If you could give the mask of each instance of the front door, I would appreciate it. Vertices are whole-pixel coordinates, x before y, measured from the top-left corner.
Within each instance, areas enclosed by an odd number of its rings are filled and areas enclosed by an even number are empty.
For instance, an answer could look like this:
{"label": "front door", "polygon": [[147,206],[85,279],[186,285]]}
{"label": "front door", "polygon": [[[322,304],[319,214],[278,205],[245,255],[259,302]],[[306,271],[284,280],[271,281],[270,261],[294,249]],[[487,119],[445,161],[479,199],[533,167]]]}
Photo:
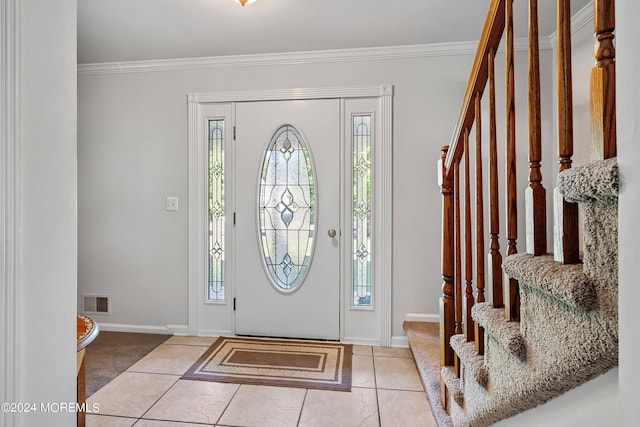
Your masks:
{"label": "front door", "polygon": [[339,301],[340,289],[340,101],[336,99],[283,101],[241,102],[236,104],[235,178],[236,224],[236,283],[235,298],[236,334],[337,340],[340,336]]}

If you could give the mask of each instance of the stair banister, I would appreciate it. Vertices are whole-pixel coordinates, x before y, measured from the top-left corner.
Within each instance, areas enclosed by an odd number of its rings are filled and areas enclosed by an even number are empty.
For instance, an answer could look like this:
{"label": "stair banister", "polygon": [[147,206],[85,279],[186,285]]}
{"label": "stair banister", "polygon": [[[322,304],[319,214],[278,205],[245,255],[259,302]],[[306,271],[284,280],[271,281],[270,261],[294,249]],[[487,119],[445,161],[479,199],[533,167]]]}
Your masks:
{"label": "stair banister", "polygon": [[590,85],[591,101],[591,160],[601,160],[616,157],[616,112],[615,89],[616,84],[615,73],[615,47],[613,42],[615,26],[615,12],[613,0],[596,0],[594,4],[594,30],[596,39],[594,52],[595,64],[591,72],[591,81]]}
{"label": "stair banister", "polygon": [[529,145],[529,185],[525,192],[526,226],[526,242],[527,252],[534,255],[542,255],[547,253],[546,216],[546,191],[542,184],[541,162],[542,154],[541,121],[540,80],[538,21],[538,11],[537,0],[529,0],[529,7],[528,40],[529,44],[528,53],[528,99]]}
{"label": "stair banister", "polygon": [[[517,194],[516,171],[516,124],[515,101],[515,82],[513,18],[513,0],[506,0],[505,11],[505,90],[506,104],[505,108],[506,114],[506,194],[507,216],[506,220],[507,230],[507,255],[517,254]],[[519,320],[519,293],[518,282],[513,279],[509,279],[504,297],[505,301],[505,317],[509,320]]]}
{"label": "stair banister", "polygon": [[[454,362],[454,352],[449,343],[450,338],[454,335],[455,325],[454,274],[454,214],[452,178],[446,174],[445,161],[448,149],[448,145],[441,148],[441,157],[439,163],[440,174],[439,178],[442,197],[442,251],[441,255],[442,287],[442,296],[440,300],[440,366],[452,366]],[[441,404],[446,408],[446,387],[441,382]]]}

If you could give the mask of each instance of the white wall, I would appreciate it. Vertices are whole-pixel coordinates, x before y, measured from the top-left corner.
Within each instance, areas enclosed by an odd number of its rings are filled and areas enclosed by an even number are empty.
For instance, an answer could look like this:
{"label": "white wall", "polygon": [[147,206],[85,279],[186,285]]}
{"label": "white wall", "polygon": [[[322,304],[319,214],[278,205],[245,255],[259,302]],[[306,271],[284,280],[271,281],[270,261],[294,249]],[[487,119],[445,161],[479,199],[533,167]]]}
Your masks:
{"label": "white wall", "polygon": [[[16,150],[11,155],[16,172],[3,190],[2,207],[9,206],[17,215],[13,225],[17,243],[3,252],[4,262],[15,256],[18,261],[9,282],[2,281],[4,295],[7,289],[16,290],[16,301],[4,300],[2,323],[4,330],[7,312],[15,314],[16,323],[10,325],[17,340],[3,347],[3,375],[7,360],[14,365],[12,371],[0,380],[6,396],[14,402],[32,402],[39,406],[37,413],[11,415],[3,414],[0,424],[24,426],[69,426],[75,423],[75,413],[45,413],[40,411],[40,403],[74,402],[76,398],[76,347],[75,328],[77,268],[76,165],[76,0],[15,2],[7,0],[0,3],[4,13],[12,10],[4,7],[20,5],[18,15],[19,29],[8,35],[10,45],[16,40],[21,59],[17,74],[18,101],[10,115],[17,117],[18,128],[14,138],[2,141],[3,150],[10,145]],[[18,199],[6,198],[9,186]],[[12,160],[3,159],[5,166]]]}
{"label": "white wall", "polygon": [[640,413],[638,386],[640,382],[640,370],[637,363],[637,356],[640,349],[637,332],[640,323],[638,319],[636,306],[640,300],[640,288],[637,281],[640,276],[640,246],[638,242],[637,222],[640,214],[640,170],[637,165],[640,160],[640,110],[638,102],[640,98],[640,83],[637,78],[640,73],[640,59],[637,54],[640,48],[640,31],[636,20],[640,14],[640,2],[621,1],[616,4],[617,82],[617,97],[618,119],[617,125],[618,147],[618,157],[621,185],[619,199],[619,293],[620,369],[620,426],[636,425]]}
{"label": "white wall", "polygon": [[[95,316],[100,322],[151,325],[187,324],[187,223],[186,94],[190,92],[307,87],[323,87],[390,83],[395,85],[394,115],[394,244],[393,335],[402,335],[401,323],[408,312],[437,313],[437,299],[440,293],[440,195],[435,179],[435,166],[440,146],[449,143],[471,60],[471,55],[461,56],[391,60],[246,67],[203,70],[79,76],[79,293],[108,293],[112,299],[112,316]],[[179,195],[182,208],[177,214],[164,212],[165,195]]]}
{"label": "white wall", "polygon": [[[244,67],[79,76],[79,293],[105,293],[111,297],[111,316],[95,315],[99,322],[130,325],[143,325],[160,330],[166,324],[183,325],[187,324],[187,223],[186,94],[190,92],[309,87],[325,87],[389,83],[395,85],[394,108],[394,153],[393,336],[403,335],[402,323],[407,313],[437,314],[442,281],[440,270],[441,197],[436,180],[436,164],[441,146],[449,143],[457,118],[473,54],[415,57],[381,60]],[[527,155],[527,121],[518,125],[519,157],[523,165],[518,175],[519,199],[523,200],[528,174],[525,168]],[[526,52],[518,52],[517,112],[526,116]],[[497,97],[499,146],[503,148],[504,122],[504,95],[502,90]],[[182,209],[177,213],[164,211],[164,198],[168,195],[180,196]],[[551,99],[546,97],[543,112],[546,140],[551,136]],[[497,87],[501,89],[504,73],[503,59],[498,58],[496,66]],[[552,85],[548,72],[542,75],[543,93],[550,93]],[[484,183],[488,185],[488,154],[484,151]],[[520,223],[518,244],[524,251],[524,224]],[[541,56],[549,68],[551,51],[544,51]],[[553,174],[545,174],[545,187],[550,190]],[[485,225],[489,217],[486,206]]]}

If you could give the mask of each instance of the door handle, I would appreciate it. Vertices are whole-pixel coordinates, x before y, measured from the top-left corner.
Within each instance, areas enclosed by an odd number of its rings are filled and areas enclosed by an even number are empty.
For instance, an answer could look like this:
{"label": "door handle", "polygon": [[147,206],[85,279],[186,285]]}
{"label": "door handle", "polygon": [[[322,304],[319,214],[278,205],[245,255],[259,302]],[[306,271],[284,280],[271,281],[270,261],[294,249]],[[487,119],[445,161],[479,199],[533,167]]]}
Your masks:
{"label": "door handle", "polygon": [[336,236],[336,230],[334,229],[329,229],[328,232],[328,236],[333,238],[334,237]]}

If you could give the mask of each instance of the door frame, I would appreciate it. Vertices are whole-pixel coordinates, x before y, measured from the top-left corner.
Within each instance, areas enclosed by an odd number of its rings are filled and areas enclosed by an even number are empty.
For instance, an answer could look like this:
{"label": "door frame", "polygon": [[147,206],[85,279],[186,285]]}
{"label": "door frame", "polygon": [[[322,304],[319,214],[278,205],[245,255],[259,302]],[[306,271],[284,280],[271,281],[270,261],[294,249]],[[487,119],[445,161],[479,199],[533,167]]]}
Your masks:
{"label": "door frame", "polygon": [[[377,85],[319,88],[304,88],[191,93],[187,95],[188,113],[188,274],[188,331],[189,335],[234,335],[235,328],[232,308],[232,298],[220,305],[230,311],[230,324],[218,326],[215,331],[205,330],[199,326],[200,294],[205,291],[206,275],[206,250],[199,236],[206,234],[200,208],[203,204],[204,193],[202,181],[201,142],[199,142],[201,109],[204,104],[262,101],[325,99],[339,99],[344,100],[362,98],[377,98],[379,102],[379,131],[374,143],[375,152],[373,209],[374,229],[373,249],[375,253],[373,286],[379,291],[375,309],[379,311],[379,336],[361,343],[391,346],[392,322],[392,110],[393,85]],[[345,337],[345,327],[346,311],[353,308],[344,300],[345,288],[350,281],[341,262],[340,299],[340,338],[358,343],[357,338]],[[341,150],[345,145],[344,117],[341,117]],[[346,222],[345,208],[341,211],[341,228],[347,231]],[[345,239],[341,239],[341,257],[345,256],[344,251]]]}

